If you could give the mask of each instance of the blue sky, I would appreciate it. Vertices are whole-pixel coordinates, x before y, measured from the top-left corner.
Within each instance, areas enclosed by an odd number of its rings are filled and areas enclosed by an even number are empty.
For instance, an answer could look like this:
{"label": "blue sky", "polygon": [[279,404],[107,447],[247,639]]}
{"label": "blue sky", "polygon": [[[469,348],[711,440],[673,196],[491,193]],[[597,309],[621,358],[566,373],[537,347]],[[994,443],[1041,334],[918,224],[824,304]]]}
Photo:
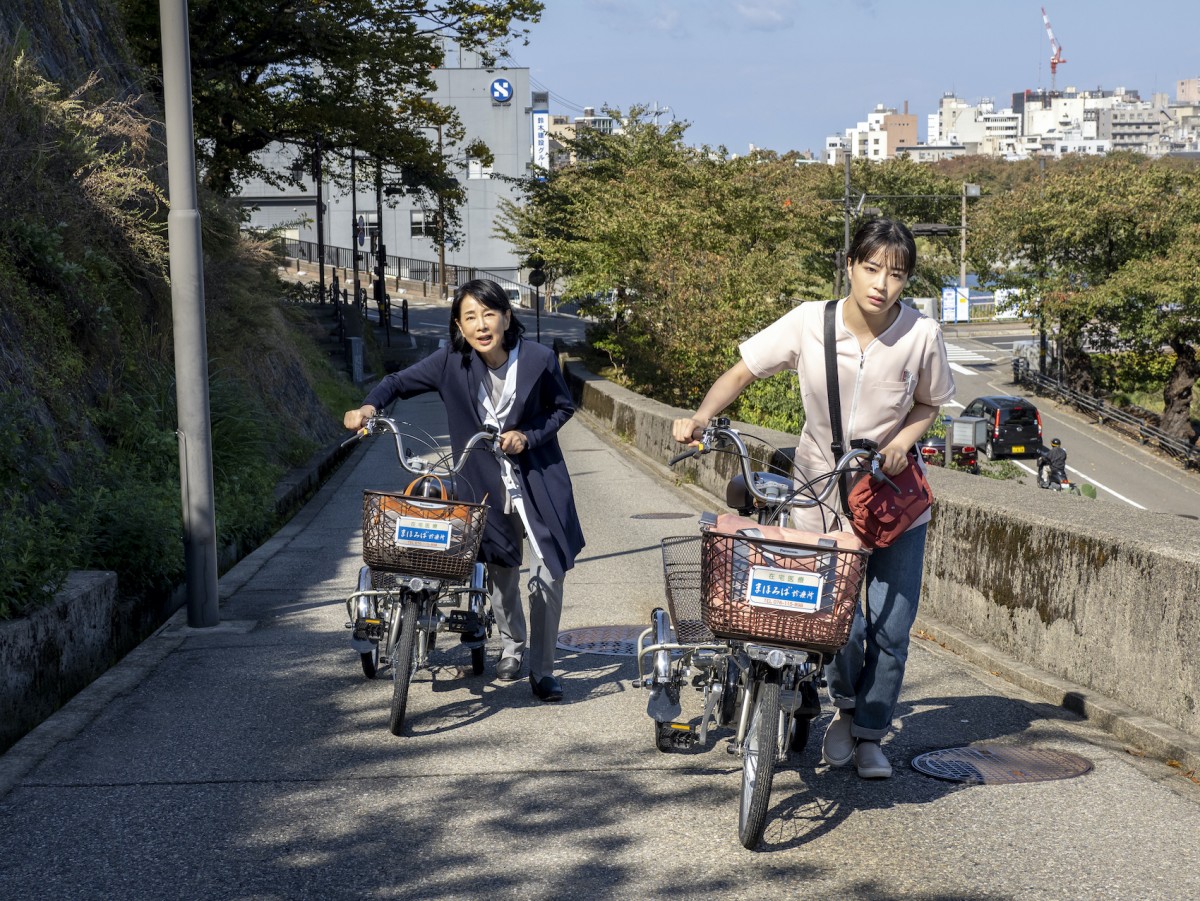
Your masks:
{"label": "blue sky", "polygon": [[[1050,86],[1050,47],[1038,0],[575,0],[547,0],[542,22],[532,27],[529,46],[511,46],[511,62],[529,68],[536,87],[551,91],[551,112],[577,116],[583,106],[628,108],[633,103],[670,107],[669,115],[692,123],[686,137],[691,144],[725,145],[733,153],[746,153],[750,144],[780,151],[812,149],[819,156],[826,136],[856,124],[880,103],[917,114],[920,140],[926,140],[925,118],[948,90],[973,103],[987,96],[1006,108],[1014,91]],[[1064,61],[1057,70],[1057,87],[1137,89],[1144,99],[1163,91],[1174,101],[1176,81],[1200,76],[1200,4],[1194,0],[1044,0]]]}

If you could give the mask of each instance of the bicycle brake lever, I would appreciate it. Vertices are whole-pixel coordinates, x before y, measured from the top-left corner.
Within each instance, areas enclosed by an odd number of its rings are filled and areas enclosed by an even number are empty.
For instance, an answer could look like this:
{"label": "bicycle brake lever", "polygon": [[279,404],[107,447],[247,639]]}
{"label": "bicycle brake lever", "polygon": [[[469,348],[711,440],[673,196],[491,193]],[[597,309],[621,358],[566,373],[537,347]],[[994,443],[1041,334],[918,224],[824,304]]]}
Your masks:
{"label": "bicycle brake lever", "polygon": [[702,453],[703,445],[695,447],[692,447],[685,451],[675,455],[668,460],[668,465],[672,466],[681,461],[688,458],[697,456]]}
{"label": "bicycle brake lever", "polygon": [[352,436],[341,443],[340,447],[344,448],[370,434],[370,429],[364,427],[364,428],[357,430]]}
{"label": "bicycle brake lever", "polygon": [[896,493],[900,493],[900,489],[881,468],[878,459],[871,461],[871,478],[877,481],[882,481],[891,487]]}

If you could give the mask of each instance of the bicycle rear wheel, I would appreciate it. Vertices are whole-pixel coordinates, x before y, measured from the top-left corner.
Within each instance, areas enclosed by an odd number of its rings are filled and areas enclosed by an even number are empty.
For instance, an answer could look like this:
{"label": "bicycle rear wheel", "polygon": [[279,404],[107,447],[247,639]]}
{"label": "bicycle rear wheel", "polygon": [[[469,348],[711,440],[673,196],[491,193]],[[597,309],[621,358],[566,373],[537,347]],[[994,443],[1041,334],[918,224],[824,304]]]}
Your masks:
{"label": "bicycle rear wheel", "polygon": [[405,597],[402,602],[400,632],[392,649],[391,660],[393,680],[393,693],[390,712],[389,727],[392,734],[398,736],[402,734],[410,683],[415,670],[415,647],[418,606],[415,600]]}
{"label": "bicycle rear wheel", "polygon": [[773,674],[757,681],[756,696],[748,727],[743,753],[742,783],[739,810],[739,839],[745,848],[754,850],[761,840],[765,825],[778,749],[781,704],[778,677]]}

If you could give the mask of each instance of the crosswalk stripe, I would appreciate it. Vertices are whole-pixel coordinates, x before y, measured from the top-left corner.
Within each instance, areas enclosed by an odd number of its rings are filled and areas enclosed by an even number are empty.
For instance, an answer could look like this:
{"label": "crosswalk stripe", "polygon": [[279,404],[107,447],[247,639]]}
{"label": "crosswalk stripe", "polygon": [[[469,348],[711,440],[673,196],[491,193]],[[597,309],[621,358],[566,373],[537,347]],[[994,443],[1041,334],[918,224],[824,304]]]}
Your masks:
{"label": "crosswalk stripe", "polygon": [[946,347],[948,359],[955,362],[976,363],[984,363],[991,362],[989,358],[977,352],[960,347],[951,343],[946,343]]}

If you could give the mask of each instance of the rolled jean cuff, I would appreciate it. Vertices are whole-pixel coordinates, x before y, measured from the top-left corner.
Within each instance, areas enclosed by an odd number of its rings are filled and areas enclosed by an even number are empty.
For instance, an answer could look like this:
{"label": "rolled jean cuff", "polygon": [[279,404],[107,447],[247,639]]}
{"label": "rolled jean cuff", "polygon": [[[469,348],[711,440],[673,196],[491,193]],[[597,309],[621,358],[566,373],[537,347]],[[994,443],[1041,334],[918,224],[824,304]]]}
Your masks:
{"label": "rolled jean cuff", "polygon": [[851,726],[850,733],[852,737],[862,740],[875,741],[880,741],[890,732],[890,726],[882,729],[871,729],[865,728],[853,723]]}

